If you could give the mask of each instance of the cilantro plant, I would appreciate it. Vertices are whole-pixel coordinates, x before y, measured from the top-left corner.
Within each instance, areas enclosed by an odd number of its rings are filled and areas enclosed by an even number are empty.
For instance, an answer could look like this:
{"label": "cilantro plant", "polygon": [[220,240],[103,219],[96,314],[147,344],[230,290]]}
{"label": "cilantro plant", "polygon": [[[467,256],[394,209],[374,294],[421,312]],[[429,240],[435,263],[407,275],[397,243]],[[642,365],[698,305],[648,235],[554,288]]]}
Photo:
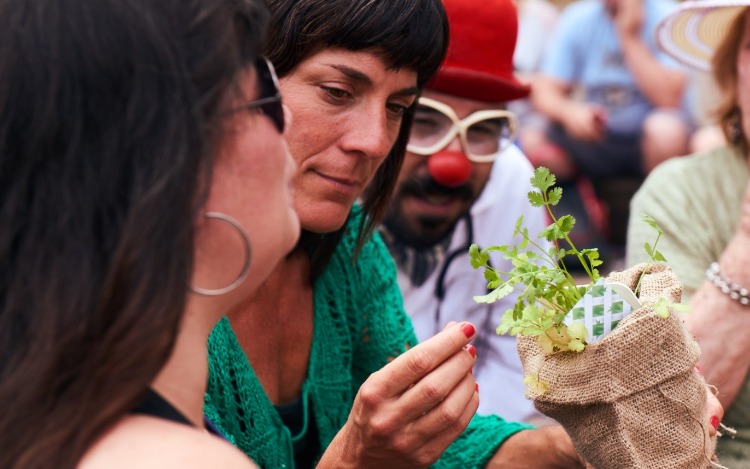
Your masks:
{"label": "cilantro plant", "polygon": [[[585,349],[588,332],[583,322],[572,322],[569,326],[563,323],[565,316],[586,293],[589,287],[578,285],[566,267],[565,258],[576,257],[591,281],[589,286],[601,278],[597,267],[602,264],[597,249],[578,249],[571,240],[569,235],[575,224],[575,218],[567,214],[557,218],[551,209],[561,201],[562,189],[555,186],[555,177],[546,168],[540,167],[535,170],[531,183],[534,190],[528,193],[528,199],[533,207],[546,207],[552,223],[533,239],[523,224],[523,217],[518,217],[513,236],[521,236],[521,242],[514,246],[493,246],[480,250],[475,243],[470,248],[471,265],[475,268],[484,268],[484,275],[488,283],[489,293],[473,298],[479,303],[492,303],[503,298],[515,290],[521,291],[513,308],[506,311],[497,330],[497,334],[536,336],[539,344],[547,354],[562,351],[581,351]],[[650,261],[665,261],[664,256],[655,248],[662,231],[650,216],[643,220],[657,229],[658,235],[653,247],[646,243]],[[506,259],[511,261],[512,268],[509,272],[500,271],[492,267],[489,261],[491,252],[498,252]],[[657,312],[661,310],[668,312],[672,304],[657,304]],[[548,249],[543,249],[538,239],[545,239],[553,245]]]}

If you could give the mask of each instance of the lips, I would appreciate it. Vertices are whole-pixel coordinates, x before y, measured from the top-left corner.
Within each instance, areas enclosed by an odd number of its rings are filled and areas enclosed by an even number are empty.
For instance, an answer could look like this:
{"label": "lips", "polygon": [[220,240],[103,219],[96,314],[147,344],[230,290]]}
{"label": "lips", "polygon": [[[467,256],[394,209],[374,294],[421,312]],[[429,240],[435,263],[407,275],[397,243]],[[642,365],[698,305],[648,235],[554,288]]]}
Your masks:
{"label": "lips", "polygon": [[343,176],[336,174],[325,173],[317,170],[313,170],[312,173],[325,182],[326,191],[337,198],[344,197],[348,200],[353,197],[358,197],[360,194],[364,185],[359,179],[352,178],[351,175]]}
{"label": "lips", "polygon": [[359,180],[353,179],[346,177],[340,177],[329,175],[323,173],[317,172],[320,176],[333,182],[339,184],[347,186],[360,186]]}

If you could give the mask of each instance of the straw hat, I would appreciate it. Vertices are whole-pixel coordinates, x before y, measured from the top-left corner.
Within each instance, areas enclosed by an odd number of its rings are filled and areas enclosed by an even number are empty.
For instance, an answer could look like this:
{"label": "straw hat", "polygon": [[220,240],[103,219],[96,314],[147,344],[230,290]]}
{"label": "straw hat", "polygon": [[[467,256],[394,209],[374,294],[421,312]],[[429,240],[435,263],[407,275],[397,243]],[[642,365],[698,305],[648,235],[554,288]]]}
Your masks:
{"label": "straw hat", "polygon": [[437,75],[426,87],[433,90],[461,97],[490,102],[504,102],[528,96],[530,91],[529,85],[521,82],[514,76],[513,58],[518,28],[518,16],[514,0],[442,0],[448,18],[450,33],[450,39],[447,55]]}
{"label": "straw hat", "polygon": [[715,50],[720,44],[735,18],[750,5],[750,0],[688,0],[679,5],[676,10],[661,21],[656,30],[656,37],[658,45],[666,52],[679,61],[691,67],[707,72],[711,70],[711,60]]}

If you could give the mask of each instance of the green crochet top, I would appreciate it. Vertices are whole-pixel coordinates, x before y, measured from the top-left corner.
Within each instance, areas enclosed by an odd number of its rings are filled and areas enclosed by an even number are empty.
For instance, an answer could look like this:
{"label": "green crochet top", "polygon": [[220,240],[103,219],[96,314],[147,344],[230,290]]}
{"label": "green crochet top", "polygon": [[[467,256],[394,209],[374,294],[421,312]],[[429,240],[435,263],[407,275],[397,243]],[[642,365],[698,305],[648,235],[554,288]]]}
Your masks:
{"label": "green crochet top", "polygon": [[[303,400],[313,407],[321,448],[326,448],[346,421],[357,391],[370,374],[387,364],[391,359],[417,343],[410,320],[404,311],[397,283],[395,265],[378,234],[374,235],[364,246],[355,264],[353,260],[357,229],[361,218],[361,210],[355,206],[349,218],[346,232],[330,263],[314,285],[314,331],[307,379],[303,386]],[[294,468],[292,438],[266,394],[237,341],[228,320],[223,317],[209,338],[209,381],[205,404],[206,416],[256,463],[265,468]],[[530,426],[506,421],[496,416],[475,416],[462,436],[456,440],[434,467],[441,468],[482,468],[504,440],[513,434]]]}

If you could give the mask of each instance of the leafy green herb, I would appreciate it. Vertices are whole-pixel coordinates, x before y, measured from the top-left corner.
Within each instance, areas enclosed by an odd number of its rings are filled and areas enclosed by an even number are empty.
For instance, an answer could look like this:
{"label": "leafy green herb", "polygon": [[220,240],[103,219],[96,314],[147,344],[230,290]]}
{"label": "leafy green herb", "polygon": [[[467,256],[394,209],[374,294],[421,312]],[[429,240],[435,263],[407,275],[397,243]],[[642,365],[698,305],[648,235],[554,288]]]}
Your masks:
{"label": "leafy green herb", "polygon": [[[528,193],[528,199],[532,206],[546,208],[552,223],[533,238],[524,226],[522,215],[516,222],[514,236],[520,235],[522,241],[516,246],[493,246],[480,250],[476,244],[472,245],[469,252],[471,265],[475,268],[483,268],[489,291],[486,295],[476,296],[475,301],[482,303],[492,303],[505,297],[517,289],[520,293],[513,307],[505,312],[497,329],[497,334],[536,336],[539,344],[547,354],[563,351],[581,351],[585,349],[588,332],[582,322],[563,323],[565,316],[600,278],[598,268],[602,263],[597,249],[578,249],[569,237],[576,221],[574,217],[567,215],[557,218],[551,209],[561,201],[562,189],[555,186],[555,177],[548,169],[541,167],[536,169],[531,179],[532,191]],[[591,280],[588,287],[580,287],[565,266],[565,258],[575,257]],[[653,247],[647,243],[645,247],[649,257],[649,262],[643,271],[647,273],[650,262],[665,261],[664,256],[655,248],[663,232],[653,218],[644,215],[644,221],[657,230],[657,237]],[[504,259],[510,260],[513,269],[506,272],[493,268],[489,262],[491,252],[499,252]],[[661,316],[668,315],[670,309],[683,310],[683,305],[674,305],[665,300],[657,303],[655,309]],[[548,249],[543,248],[538,239],[548,240],[553,245]],[[642,282],[640,277],[636,291]],[[541,386],[537,379],[535,386]]]}
{"label": "leafy green herb", "polygon": [[[530,180],[534,190],[528,193],[528,199],[533,207],[546,207],[552,223],[533,238],[523,223],[523,217],[518,217],[513,236],[521,235],[521,242],[514,246],[493,246],[480,250],[476,244],[470,247],[471,265],[475,268],[483,267],[490,292],[485,295],[475,297],[476,302],[491,303],[503,298],[515,290],[520,290],[520,294],[512,310],[506,311],[496,331],[500,334],[535,336],[546,353],[567,350],[582,351],[586,344],[586,330],[582,323],[572,331],[563,322],[565,315],[585,294],[587,288],[579,287],[565,265],[565,258],[571,256],[578,260],[593,283],[600,278],[597,268],[601,263],[597,249],[577,249],[569,236],[576,222],[574,217],[567,215],[557,218],[551,209],[561,201],[562,189],[555,186],[555,177],[545,168],[538,168]],[[507,272],[497,270],[489,265],[490,252],[497,252],[512,263],[513,268]],[[538,239],[545,239],[553,244],[548,250],[543,248]],[[567,247],[561,247],[561,241],[567,242]]]}

